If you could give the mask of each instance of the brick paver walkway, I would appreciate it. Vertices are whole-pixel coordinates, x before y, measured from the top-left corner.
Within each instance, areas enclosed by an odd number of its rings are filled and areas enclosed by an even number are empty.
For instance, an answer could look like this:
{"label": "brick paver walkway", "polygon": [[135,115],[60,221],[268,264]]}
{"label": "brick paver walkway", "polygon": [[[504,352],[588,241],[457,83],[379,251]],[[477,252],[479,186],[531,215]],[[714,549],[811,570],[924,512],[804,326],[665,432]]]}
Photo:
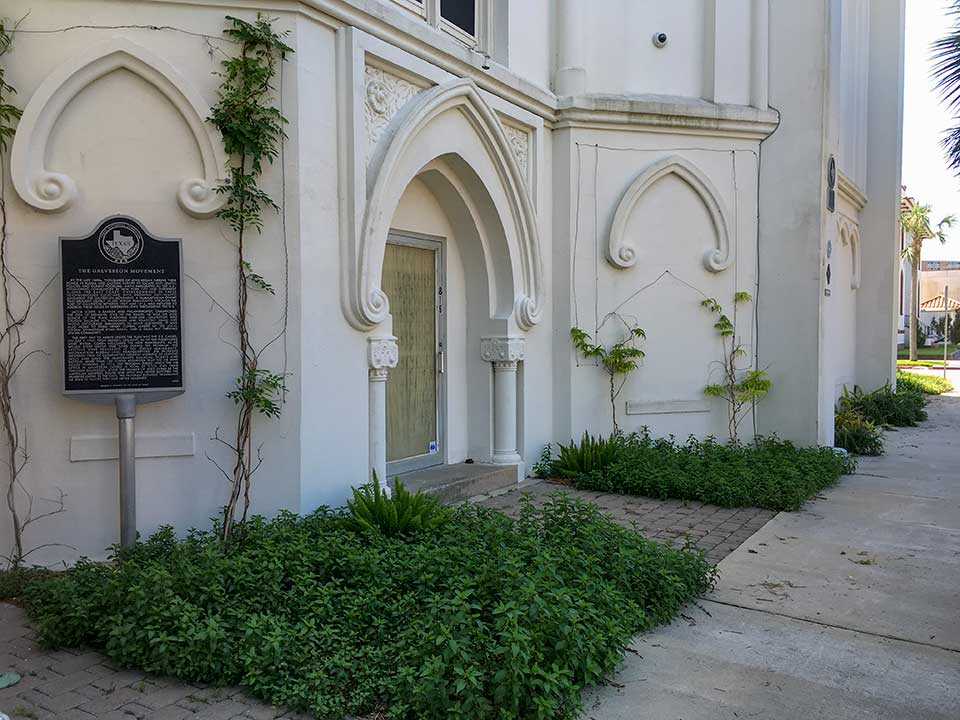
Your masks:
{"label": "brick paver walkway", "polygon": [[[99,653],[79,651],[45,651],[37,645],[22,609],[0,602],[0,672],[15,671],[23,677],[15,686],[0,690],[0,710],[15,720],[45,720],[50,717],[77,720],[268,720],[281,717],[290,720],[307,717],[256,701],[237,688],[210,688],[117,668]],[[545,482],[529,482],[511,489],[473,500],[513,515],[518,510],[521,493],[530,493],[539,504],[551,493],[562,491],[596,504],[617,521],[626,525],[633,523],[644,536],[668,543],[679,544],[689,539],[705,550],[711,562],[719,562],[774,516],[774,512],[757,509],[726,509],[694,502],[666,501],[581,491]]]}
{"label": "brick paver walkway", "polygon": [[118,669],[99,653],[79,651],[45,651],[38,646],[22,609],[0,602],[0,672],[15,671],[23,677],[16,685],[0,690],[0,710],[14,720],[44,720],[51,718],[78,720],[228,720],[235,718],[246,720],[270,720],[280,717],[289,720],[307,717],[264,704],[247,696],[239,688],[210,688],[147,675],[140,672]]}
{"label": "brick paver walkway", "polygon": [[551,493],[564,492],[597,505],[621,525],[635,524],[638,531],[646,537],[665,543],[678,545],[688,540],[704,550],[710,562],[717,563],[729,554],[774,516],[777,512],[755,508],[723,508],[702,503],[648,498],[579,490],[546,481],[537,481],[522,484],[509,490],[474,499],[474,501],[513,515],[519,506],[519,498],[525,493],[530,494],[538,505]]}

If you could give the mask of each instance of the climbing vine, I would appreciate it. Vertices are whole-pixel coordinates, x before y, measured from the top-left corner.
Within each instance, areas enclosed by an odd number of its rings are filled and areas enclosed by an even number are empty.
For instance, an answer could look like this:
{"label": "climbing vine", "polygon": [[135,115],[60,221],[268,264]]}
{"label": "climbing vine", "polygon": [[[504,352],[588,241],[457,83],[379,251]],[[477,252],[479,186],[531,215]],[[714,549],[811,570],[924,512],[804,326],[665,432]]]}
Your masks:
{"label": "climbing vine", "polygon": [[[736,321],[731,321],[715,298],[707,298],[701,302],[701,306],[717,316],[714,327],[721,339],[723,348],[723,359],[718,363],[722,369],[720,382],[709,384],[704,388],[704,393],[709,396],[721,398],[728,403],[728,431],[730,439],[734,443],[738,442],[738,429],[749,408],[770,390],[772,383],[765,370],[739,367],[740,359],[748,354],[736,335]],[[734,294],[734,305],[752,301],[751,295],[743,290]]]}
{"label": "climbing vine", "polygon": [[571,328],[570,335],[574,348],[586,358],[596,359],[609,376],[609,398],[611,406],[614,433],[620,432],[616,411],[616,401],[626,383],[629,374],[638,368],[639,362],[646,354],[636,345],[637,341],[646,337],[644,330],[635,324],[628,323],[622,316],[616,313],[611,313],[604,320],[600,327],[608,320],[614,319],[623,326],[622,339],[608,347],[594,341],[593,337],[578,327]]}
{"label": "climbing vine", "polygon": [[235,233],[237,253],[237,316],[238,340],[236,348],[240,357],[241,371],[228,395],[238,408],[234,441],[220,439],[219,432],[213,437],[231,450],[233,466],[229,472],[220,467],[230,484],[230,494],[222,515],[222,536],[225,541],[230,539],[242,497],[241,523],[246,519],[249,508],[251,480],[262,460],[258,451],[254,457],[253,428],[254,416],[258,413],[268,418],[278,418],[281,412],[281,398],[285,390],[285,374],[272,371],[261,366],[261,355],[269,345],[258,348],[253,344],[248,307],[251,290],[274,294],[274,289],[250,264],[248,253],[251,232],[263,233],[263,211],[281,209],[259,185],[265,163],[272,164],[285,137],[283,128],[287,121],[273,102],[273,81],[279,66],[293,50],[283,42],[284,33],[274,33],[271,20],[258,14],[255,23],[229,16],[225,36],[239,46],[239,53],[221,61],[219,100],[208,119],[220,130],[229,159],[227,169],[230,181],[216,188],[227,200],[218,215]]}
{"label": "climbing vine", "polygon": [[[0,61],[0,297],[3,305],[2,321],[0,321],[0,429],[6,444],[2,463],[5,467],[5,499],[11,518],[13,545],[8,555],[1,556],[10,568],[19,568],[32,552],[53,544],[44,544],[28,549],[23,541],[26,528],[41,519],[64,511],[64,496],[61,490],[57,500],[36,498],[23,481],[23,474],[29,458],[14,406],[13,378],[26,360],[38,350],[27,351],[23,331],[35,299],[26,286],[13,272],[8,263],[8,218],[5,193],[7,151],[22,111],[9,101],[16,91],[6,80],[4,64]],[[16,24],[11,30],[5,20],[0,19],[0,60],[12,50]],[[42,511],[34,503],[38,500],[48,503],[48,510]]]}

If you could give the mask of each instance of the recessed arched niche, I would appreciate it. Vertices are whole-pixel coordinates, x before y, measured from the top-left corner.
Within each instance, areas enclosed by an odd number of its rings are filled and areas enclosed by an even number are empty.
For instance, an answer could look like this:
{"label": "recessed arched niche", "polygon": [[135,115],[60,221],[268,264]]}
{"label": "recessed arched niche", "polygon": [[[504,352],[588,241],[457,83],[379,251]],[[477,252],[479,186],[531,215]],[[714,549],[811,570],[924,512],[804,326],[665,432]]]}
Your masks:
{"label": "recessed arched niche", "polygon": [[[636,264],[638,255],[637,243],[642,238],[628,232],[628,224],[635,210],[660,181],[675,178],[689,188],[700,201],[709,217],[712,234],[711,242],[702,255],[703,266],[710,272],[720,272],[730,265],[730,235],[727,211],[717,190],[707,176],[690,161],[678,155],[671,155],[654,162],[642,170],[626,189],[617,205],[609,232],[607,254],[610,263],[617,268],[629,268]],[[658,242],[653,237],[649,242]]]}
{"label": "recessed arched niche", "polygon": [[[37,88],[24,110],[11,150],[11,174],[13,185],[23,201],[40,211],[55,212],[66,210],[77,198],[79,189],[75,178],[50,163],[49,146],[59,123],[71,104],[80,94],[103,79],[108,83],[118,82],[118,73],[148,84],[179,114],[193,139],[200,159],[201,176],[181,178],[175,189],[177,202],[185,212],[196,217],[211,217],[223,204],[225,196],[215,191],[225,173],[226,157],[216,131],[206,123],[210,108],[191,85],[169,63],[128,39],[118,37],[96,46],[60,65]],[[100,109],[109,114],[108,105]]]}

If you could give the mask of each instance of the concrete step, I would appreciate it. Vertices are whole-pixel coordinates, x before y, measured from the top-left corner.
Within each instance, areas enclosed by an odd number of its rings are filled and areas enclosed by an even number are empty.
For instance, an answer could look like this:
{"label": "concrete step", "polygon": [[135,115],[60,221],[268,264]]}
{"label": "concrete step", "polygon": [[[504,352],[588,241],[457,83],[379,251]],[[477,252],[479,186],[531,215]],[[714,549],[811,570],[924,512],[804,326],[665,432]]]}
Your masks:
{"label": "concrete step", "polygon": [[420,490],[436,496],[444,503],[454,503],[517,484],[517,467],[513,465],[501,465],[470,463],[441,465],[402,474],[398,476],[406,488],[412,492]]}

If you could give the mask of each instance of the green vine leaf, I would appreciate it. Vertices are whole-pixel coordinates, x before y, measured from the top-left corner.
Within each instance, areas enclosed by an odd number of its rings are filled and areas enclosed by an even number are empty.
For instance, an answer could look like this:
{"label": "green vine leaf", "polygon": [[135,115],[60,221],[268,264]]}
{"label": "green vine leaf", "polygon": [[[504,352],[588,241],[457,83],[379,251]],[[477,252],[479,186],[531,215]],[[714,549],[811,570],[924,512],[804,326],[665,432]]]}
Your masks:
{"label": "green vine leaf", "polygon": [[[728,403],[728,429],[731,442],[738,442],[737,429],[750,407],[771,390],[772,383],[765,370],[749,368],[743,370],[736,365],[739,358],[747,357],[748,353],[741,343],[736,340],[736,325],[723,311],[722,307],[715,298],[706,298],[699,304],[718,317],[713,326],[722,341],[723,349],[723,360],[717,364],[723,368],[722,382],[709,384],[704,387],[704,395],[712,397],[721,398]],[[734,304],[752,301],[750,294],[744,291],[739,291],[734,294]]]}
{"label": "green vine leaf", "polygon": [[638,369],[640,360],[645,357],[645,352],[634,344],[637,340],[646,339],[645,331],[641,328],[627,323],[622,317],[616,314],[611,314],[606,317],[616,317],[625,327],[625,337],[608,348],[594,341],[593,337],[580,328],[574,327],[569,330],[574,348],[586,358],[594,358],[599,360],[601,365],[609,376],[609,391],[614,431],[619,432],[616,413],[616,401],[626,381],[625,376],[617,388],[616,381],[617,376],[624,376]]}
{"label": "green vine leaf", "polygon": [[222,535],[224,541],[229,540],[238,502],[243,498],[242,522],[247,516],[251,478],[261,459],[253,453],[253,418],[257,414],[276,419],[281,413],[286,375],[259,368],[260,352],[251,344],[251,329],[248,322],[249,287],[275,294],[275,290],[261,274],[254,272],[245,255],[248,231],[264,232],[263,212],[269,210],[279,213],[280,207],[260,185],[265,163],[272,164],[279,156],[287,120],[273,103],[275,92],[273,81],[278,67],[293,50],[283,40],[287,33],[274,33],[271,20],[259,14],[253,23],[230,15],[224,35],[240,46],[239,54],[221,62],[219,97],[208,119],[220,131],[229,160],[226,167],[228,180],[215,189],[227,199],[217,216],[237,234],[237,318],[241,372],[228,396],[238,407],[235,442],[223,442],[234,454],[231,495],[224,509]]}
{"label": "green vine leaf", "polygon": [[271,284],[262,276],[252,270],[252,267],[249,262],[243,260],[243,267],[247,280],[256,287],[271,294],[275,294],[275,290]]}

